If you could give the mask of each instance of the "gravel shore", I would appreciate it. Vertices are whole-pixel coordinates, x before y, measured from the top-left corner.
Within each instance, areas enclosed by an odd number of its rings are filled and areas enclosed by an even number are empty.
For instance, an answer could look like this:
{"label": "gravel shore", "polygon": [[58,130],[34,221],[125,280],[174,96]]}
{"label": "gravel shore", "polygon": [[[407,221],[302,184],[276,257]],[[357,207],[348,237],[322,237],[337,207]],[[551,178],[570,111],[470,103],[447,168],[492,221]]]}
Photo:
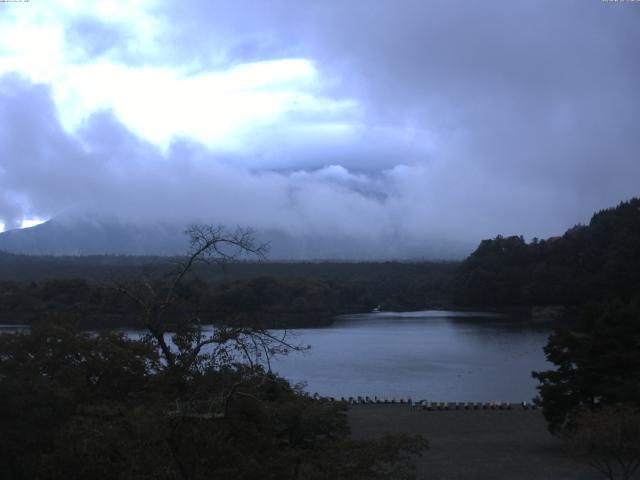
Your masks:
{"label": "gravel shore", "polygon": [[430,447],[416,463],[418,479],[441,480],[599,480],[604,477],[582,460],[568,454],[563,447],[563,443],[548,433],[542,413],[538,410],[475,410],[431,411],[413,410],[405,405],[352,405],[349,410],[349,420],[354,438],[372,438],[388,433],[420,434],[429,441]]}

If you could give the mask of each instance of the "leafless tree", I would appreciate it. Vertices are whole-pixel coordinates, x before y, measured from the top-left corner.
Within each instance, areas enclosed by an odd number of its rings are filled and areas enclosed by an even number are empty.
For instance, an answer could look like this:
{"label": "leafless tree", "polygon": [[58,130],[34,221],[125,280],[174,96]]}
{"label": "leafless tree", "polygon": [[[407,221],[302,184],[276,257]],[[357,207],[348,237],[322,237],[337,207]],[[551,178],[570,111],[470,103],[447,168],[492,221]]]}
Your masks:
{"label": "leafless tree", "polygon": [[[160,350],[166,368],[188,369],[206,366],[213,367],[229,363],[239,356],[252,366],[257,362],[266,363],[266,368],[271,369],[271,359],[274,355],[307,349],[289,341],[287,332],[277,335],[264,329],[218,325],[206,334],[198,317],[170,314],[169,309],[176,301],[178,288],[191,275],[196,264],[203,263],[222,265],[244,256],[263,259],[269,245],[256,243],[252,230],[238,227],[234,232],[222,226],[202,225],[192,225],[184,232],[189,238],[190,247],[186,256],[179,259],[175,266],[160,283],[142,276],[126,283],[113,281],[111,286],[131,299],[139,309],[139,324],[148,331],[149,338]],[[173,334],[171,342],[166,341],[169,333]]]}

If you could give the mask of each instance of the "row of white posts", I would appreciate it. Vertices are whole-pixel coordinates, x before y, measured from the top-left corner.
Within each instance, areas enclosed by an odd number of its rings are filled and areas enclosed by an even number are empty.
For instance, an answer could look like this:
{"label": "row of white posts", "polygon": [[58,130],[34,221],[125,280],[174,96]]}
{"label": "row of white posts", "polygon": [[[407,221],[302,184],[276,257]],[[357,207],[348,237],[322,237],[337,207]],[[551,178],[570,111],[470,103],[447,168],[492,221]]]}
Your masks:
{"label": "row of white posts", "polygon": [[339,399],[332,397],[320,397],[317,393],[312,396],[317,399],[323,399],[330,402],[342,401],[352,405],[377,404],[396,404],[407,405],[416,410],[436,411],[443,410],[510,410],[516,408],[520,408],[526,410],[538,408],[536,404],[527,402],[514,403],[493,401],[495,402],[433,402],[426,400],[413,401],[410,397],[406,398],[393,399],[364,396],[350,397],[347,398],[343,397]]}

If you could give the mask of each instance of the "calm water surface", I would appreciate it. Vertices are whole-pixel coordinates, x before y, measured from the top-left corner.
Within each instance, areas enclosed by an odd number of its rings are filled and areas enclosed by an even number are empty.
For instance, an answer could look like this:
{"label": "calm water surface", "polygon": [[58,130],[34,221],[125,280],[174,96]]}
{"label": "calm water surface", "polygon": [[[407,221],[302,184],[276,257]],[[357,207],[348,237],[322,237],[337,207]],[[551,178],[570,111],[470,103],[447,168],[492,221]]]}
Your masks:
{"label": "calm water surface", "polygon": [[[394,313],[390,312],[341,316],[329,327],[287,330],[290,339],[293,343],[312,346],[309,351],[281,357],[272,362],[272,369],[295,383],[306,382],[308,392],[334,397],[365,396],[387,398],[409,397],[434,401],[529,401],[536,395],[535,382],[531,377],[531,370],[543,370],[552,367],[546,361],[542,350],[551,328],[550,324],[494,314],[446,311],[425,311],[421,312]],[[0,324],[0,332],[15,331],[24,327]],[[131,337],[140,336],[140,331],[126,330]]]}
{"label": "calm water surface", "polygon": [[298,343],[312,345],[309,353],[289,355],[274,362],[273,369],[294,382],[306,381],[308,392],[332,396],[364,396],[425,398],[435,401],[529,401],[536,395],[535,382],[530,376],[530,371],[550,368],[542,350],[550,331],[550,324],[493,314],[444,311],[426,311],[405,313],[374,313],[339,317],[332,326],[314,329],[291,330]]}

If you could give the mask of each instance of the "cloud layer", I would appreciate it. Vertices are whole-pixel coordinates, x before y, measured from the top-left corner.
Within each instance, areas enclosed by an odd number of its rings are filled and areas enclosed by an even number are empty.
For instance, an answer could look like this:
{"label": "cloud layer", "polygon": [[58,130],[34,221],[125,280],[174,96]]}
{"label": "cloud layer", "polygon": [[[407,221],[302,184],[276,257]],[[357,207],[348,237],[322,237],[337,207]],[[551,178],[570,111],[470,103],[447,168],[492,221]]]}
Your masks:
{"label": "cloud layer", "polygon": [[587,221],[591,212],[640,193],[639,93],[640,61],[633,48],[640,40],[640,8],[634,4],[570,1],[468,3],[436,1],[372,2],[353,0],[349,2],[138,2],[130,17],[93,10],[49,9],[20,22],[17,15],[4,22],[16,32],[25,32],[38,22],[55,42],[55,52],[46,71],[26,59],[39,57],[40,47],[0,51],[0,198],[0,222],[10,229],[30,217],[49,218],[67,210],[151,222],[206,221],[248,225],[306,235],[332,234],[360,239],[401,238],[414,242],[431,239],[471,242],[498,234],[556,235],[577,222]]}

